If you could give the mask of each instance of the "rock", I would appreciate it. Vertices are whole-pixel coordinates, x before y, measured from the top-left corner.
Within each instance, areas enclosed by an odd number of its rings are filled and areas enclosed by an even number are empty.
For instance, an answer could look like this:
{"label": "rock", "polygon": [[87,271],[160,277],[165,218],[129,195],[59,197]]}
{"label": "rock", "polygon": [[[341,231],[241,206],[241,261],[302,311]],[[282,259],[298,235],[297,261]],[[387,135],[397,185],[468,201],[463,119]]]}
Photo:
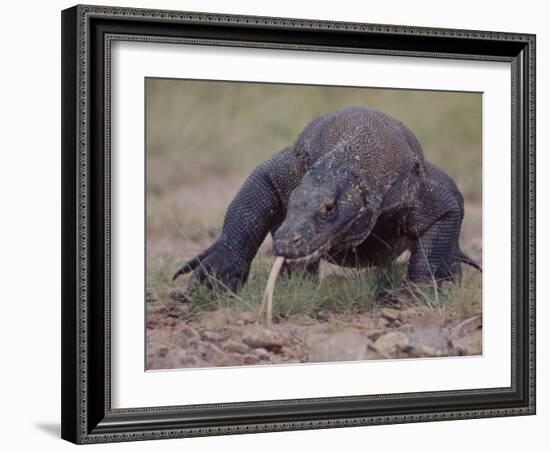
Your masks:
{"label": "rock", "polygon": [[285,346],[283,346],[280,350],[280,354],[287,359],[292,358],[296,358],[297,354],[292,348]]}
{"label": "rock", "polygon": [[156,370],[167,369],[167,362],[162,358],[151,358],[153,359],[148,359],[147,364],[147,370]]}
{"label": "rock", "polygon": [[422,316],[422,311],[415,307],[406,307],[408,308],[404,309],[400,312],[400,320],[405,321],[421,316]]}
{"label": "rock", "polygon": [[193,354],[187,350],[179,349],[175,354],[173,359],[177,362],[177,367],[196,367],[200,365],[200,359],[194,354]]}
{"label": "rock", "polygon": [[146,322],[146,326],[148,329],[152,329],[158,327],[160,323],[162,316],[161,314],[148,314]]}
{"label": "rock", "polygon": [[375,329],[366,331],[366,336],[370,339],[374,341],[375,341],[381,336],[387,332],[387,329],[383,328],[385,329]]}
{"label": "rock", "polygon": [[156,354],[160,357],[164,357],[168,354],[169,348],[166,344],[162,344],[158,346]]}
{"label": "rock", "polygon": [[167,315],[172,318],[179,319],[184,318],[188,316],[192,306],[190,303],[184,303],[182,304],[177,304],[171,305],[168,309]]}
{"label": "rock", "polygon": [[357,328],[365,330],[368,332],[376,328],[378,320],[368,316],[360,316],[353,322],[353,326]]}
{"label": "rock", "polygon": [[230,353],[225,355],[224,359],[221,361],[220,365],[225,367],[230,366],[239,366],[243,364],[243,356],[238,354]]}
{"label": "rock", "polygon": [[482,321],[481,316],[474,316],[468,319],[467,319],[453,327],[451,331],[451,336],[456,337],[461,337],[478,329],[482,328]]}
{"label": "rock", "polygon": [[308,333],[309,335],[320,334],[333,334],[336,330],[337,332],[337,326],[334,326],[336,325],[325,322],[323,322],[315,321],[318,322],[308,328]]}
{"label": "rock", "polygon": [[214,311],[212,311],[204,314],[200,322],[203,328],[207,330],[212,331],[217,330],[223,327],[227,322],[227,318],[226,311],[222,309]]}
{"label": "rock", "polygon": [[255,355],[251,354],[245,354],[243,358],[243,363],[247,365],[257,364],[259,362],[259,358]]}
{"label": "rock", "polygon": [[412,334],[409,339],[409,348],[407,349],[413,356],[420,357],[438,357],[450,355],[453,347],[451,342],[447,337],[442,334],[440,329],[434,328],[423,330]]}
{"label": "rock", "polygon": [[203,331],[201,334],[202,339],[211,342],[218,343],[224,340],[224,337],[219,333],[211,331]]}
{"label": "rock", "polygon": [[241,312],[238,316],[238,320],[240,320],[244,322],[245,323],[253,323],[256,321],[257,317],[257,313],[250,311],[244,311],[246,312]]}
{"label": "rock", "polygon": [[385,328],[389,326],[390,324],[390,323],[386,318],[382,317],[380,317],[376,323],[376,328],[380,329],[381,328]]}
{"label": "rock", "polygon": [[223,349],[228,352],[243,354],[247,353],[250,349],[250,347],[242,342],[237,341],[233,340],[229,340],[223,345]]}
{"label": "rock", "polygon": [[379,352],[371,341],[367,344],[368,353],[367,354],[367,359],[372,360],[386,359],[391,358],[391,355],[384,353]]}
{"label": "rock", "polygon": [[187,302],[189,301],[188,296],[185,292],[178,289],[172,289],[169,294],[169,298],[175,301],[183,302]]}
{"label": "rock", "polygon": [[199,355],[203,361],[209,362],[212,365],[218,365],[224,358],[226,354],[216,345],[209,342],[204,342],[202,341],[197,344],[197,348]]}
{"label": "rock", "polygon": [[252,354],[256,356],[261,360],[267,360],[270,358],[270,354],[265,348],[261,348],[261,347],[253,350]]}
{"label": "rock", "polygon": [[462,337],[453,339],[453,345],[455,350],[457,354],[465,356],[476,355],[482,355],[482,330],[478,329]]}
{"label": "rock", "polygon": [[268,350],[279,350],[284,344],[282,336],[277,332],[273,330],[259,327],[255,327],[248,330],[247,334],[243,337],[242,342],[253,348],[257,348],[262,347]]}
{"label": "rock", "polygon": [[158,348],[165,347],[169,341],[171,341],[169,330],[161,328],[156,328],[147,330],[146,337],[147,350],[148,354],[154,354]]}
{"label": "rock", "polygon": [[399,331],[409,334],[413,333],[415,330],[414,324],[406,323],[399,328]]}
{"label": "rock", "polygon": [[349,330],[331,335],[310,335],[307,340],[307,345],[309,349],[309,356],[308,361],[313,362],[355,361],[367,359],[367,340],[365,336],[357,331]]}
{"label": "rock", "polygon": [[173,317],[169,317],[166,313],[152,313],[147,316],[146,326],[148,329],[172,327],[176,325],[177,321]]}
{"label": "rock", "polygon": [[377,339],[372,346],[377,352],[386,357],[393,355],[397,352],[409,346],[409,341],[408,337],[405,333],[398,331],[391,331],[384,334]]}
{"label": "rock", "polygon": [[319,322],[315,319],[315,318],[308,315],[302,314],[292,314],[292,321],[298,325],[313,325],[317,323]]}
{"label": "rock", "polygon": [[454,354],[457,356],[466,356],[468,355],[466,347],[459,343],[457,343],[453,341]]}
{"label": "rock", "polygon": [[181,347],[186,347],[193,343],[200,341],[200,336],[199,332],[190,326],[184,323],[179,323],[174,327],[172,337],[171,339],[174,345]]}
{"label": "rock", "polygon": [[399,319],[400,315],[400,311],[390,308],[383,308],[381,312],[381,316],[391,322],[393,321],[397,321]]}
{"label": "rock", "polygon": [[146,292],[146,302],[148,303],[152,303],[156,302],[157,298],[154,293],[148,290]]}

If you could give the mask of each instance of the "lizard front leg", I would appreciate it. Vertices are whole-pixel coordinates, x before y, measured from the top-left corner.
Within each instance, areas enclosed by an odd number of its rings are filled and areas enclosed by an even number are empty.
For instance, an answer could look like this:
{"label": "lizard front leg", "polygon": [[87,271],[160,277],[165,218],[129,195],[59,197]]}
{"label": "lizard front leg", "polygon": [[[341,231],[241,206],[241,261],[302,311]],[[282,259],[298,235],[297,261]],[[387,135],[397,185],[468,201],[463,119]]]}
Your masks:
{"label": "lizard front leg", "polygon": [[461,266],[457,257],[460,253],[459,246],[460,231],[464,214],[463,198],[454,181],[443,171],[434,165],[426,161],[424,165],[427,172],[422,178],[416,207],[411,215],[409,224],[410,236],[415,242],[413,247],[408,269],[408,275],[412,282],[440,282],[445,280],[458,281],[461,276]]}
{"label": "lizard front leg", "polygon": [[438,283],[445,280],[455,280],[460,278],[461,272],[461,267],[456,257],[459,246],[459,237],[462,218],[459,210],[451,210],[442,217],[433,223],[414,243],[408,268],[408,276],[411,281],[416,282],[426,282],[433,283],[434,281]]}
{"label": "lizard front leg", "polygon": [[174,281],[178,276],[194,271],[188,283],[188,291],[192,291],[197,285],[202,284],[210,288],[214,279],[230,290],[235,292],[246,282],[252,261],[267,234],[281,218],[285,210],[285,201],[289,193],[296,185],[301,175],[300,167],[293,154],[291,148],[287,148],[254,169],[230,204],[226,213],[221,233],[218,239],[204,251],[181,266],[174,275]]}

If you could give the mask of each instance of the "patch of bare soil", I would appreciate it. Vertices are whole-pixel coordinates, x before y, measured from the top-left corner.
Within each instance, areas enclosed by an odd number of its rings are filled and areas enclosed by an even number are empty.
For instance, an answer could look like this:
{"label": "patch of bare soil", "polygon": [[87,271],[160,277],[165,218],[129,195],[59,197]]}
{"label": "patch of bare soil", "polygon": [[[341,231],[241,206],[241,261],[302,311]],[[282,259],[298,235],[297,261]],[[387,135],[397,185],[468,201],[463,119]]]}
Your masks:
{"label": "patch of bare soil", "polygon": [[[148,203],[147,255],[153,257],[176,254],[183,259],[191,257],[205,248],[213,242],[219,233],[214,218],[223,218],[225,211],[244,181],[245,176],[229,175],[210,176],[202,181],[196,181],[191,184],[183,183],[176,188],[163,193],[160,199],[151,198]],[[200,224],[200,236],[195,236],[193,240],[181,233],[189,228],[190,224]],[[183,217],[178,217],[177,210],[190,211]],[[155,226],[155,220],[161,219],[165,221]]]}
{"label": "patch of bare soil", "polygon": [[187,305],[183,304],[159,310],[147,316],[147,370],[187,368],[327,362],[404,358],[479,355],[482,351],[482,321],[479,315],[460,319],[448,314],[441,318],[435,310],[422,306],[403,305],[378,309],[372,312],[347,314],[326,310],[319,312],[316,317],[296,316],[275,319],[271,328],[256,322],[256,315],[251,312],[237,312],[229,308],[215,311],[204,312],[197,316],[190,315]]}

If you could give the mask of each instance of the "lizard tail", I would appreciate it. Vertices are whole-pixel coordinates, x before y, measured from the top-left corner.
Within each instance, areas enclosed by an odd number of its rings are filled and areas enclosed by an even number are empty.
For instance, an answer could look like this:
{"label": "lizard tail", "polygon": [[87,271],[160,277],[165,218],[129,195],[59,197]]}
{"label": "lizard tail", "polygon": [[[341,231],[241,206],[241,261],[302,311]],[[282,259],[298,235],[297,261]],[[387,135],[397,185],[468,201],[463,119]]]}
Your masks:
{"label": "lizard tail", "polygon": [[464,263],[473,267],[481,272],[482,272],[482,268],[481,264],[471,258],[465,254],[464,254],[462,250],[458,250],[457,258],[460,262]]}

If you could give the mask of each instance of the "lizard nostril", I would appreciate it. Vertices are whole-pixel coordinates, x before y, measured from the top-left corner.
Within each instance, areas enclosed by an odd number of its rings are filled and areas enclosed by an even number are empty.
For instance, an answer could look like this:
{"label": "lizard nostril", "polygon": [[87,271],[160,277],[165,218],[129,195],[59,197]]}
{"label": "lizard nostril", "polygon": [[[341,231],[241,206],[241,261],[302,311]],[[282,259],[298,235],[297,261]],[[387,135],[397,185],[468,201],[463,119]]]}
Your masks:
{"label": "lizard nostril", "polygon": [[295,244],[299,243],[302,239],[303,238],[299,235],[294,235],[291,240],[292,243]]}

